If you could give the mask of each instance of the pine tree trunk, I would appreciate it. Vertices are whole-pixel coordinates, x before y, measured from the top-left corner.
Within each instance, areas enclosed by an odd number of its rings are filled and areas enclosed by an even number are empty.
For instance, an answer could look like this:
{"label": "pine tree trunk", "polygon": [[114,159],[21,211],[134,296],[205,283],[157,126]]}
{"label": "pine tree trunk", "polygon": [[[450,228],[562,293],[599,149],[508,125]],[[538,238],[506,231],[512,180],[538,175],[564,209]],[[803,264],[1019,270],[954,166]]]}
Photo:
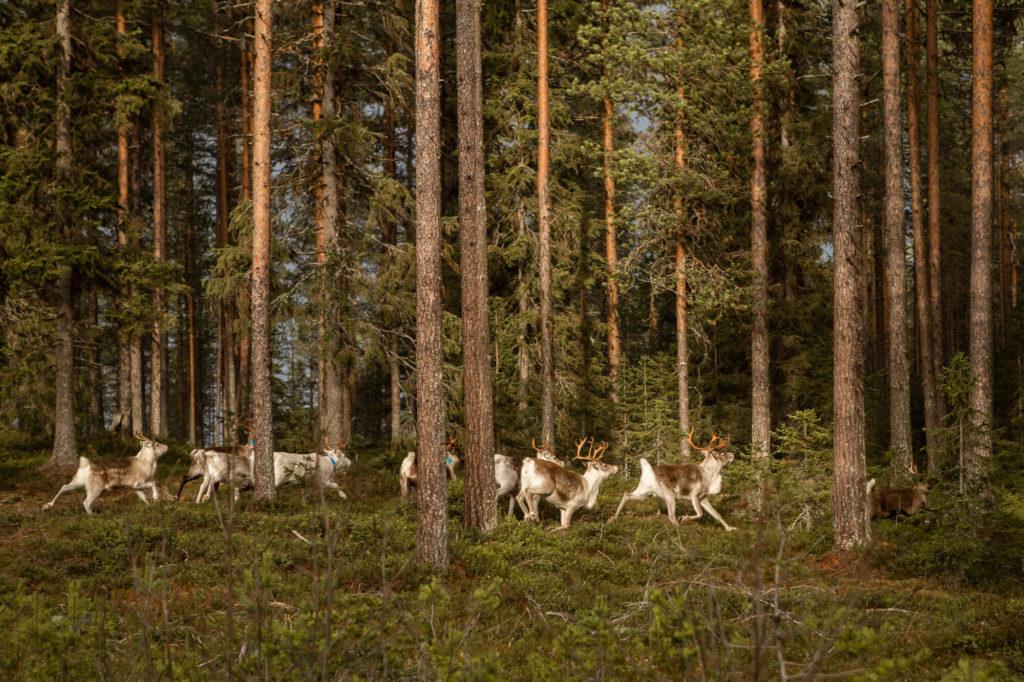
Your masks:
{"label": "pine tree trunk", "polygon": [[[195,222],[194,159],[195,150],[190,136],[188,147],[188,154],[185,181],[186,236],[185,243],[185,275],[188,288],[186,295],[187,352],[187,402],[185,420],[187,441],[193,448],[197,444],[197,367],[196,348],[197,334],[195,308],[195,300],[198,295],[196,282],[194,226]],[[186,391],[186,386],[179,387],[179,391]]]}
{"label": "pine tree trunk", "polygon": [[488,531],[497,526],[494,480],[494,434],[488,311],[487,231],[484,177],[483,105],[482,98],[480,0],[456,0],[459,167],[459,211],[462,293],[465,435],[466,450],[464,523],[466,527]]}
{"label": "pine tree trunk", "polygon": [[999,266],[1000,326],[1001,333],[1000,347],[1005,349],[1010,326],[1011,278],[1010,274],[1012,263],[1009,202],[1010,185],[1009,118],[1006,97],[1006,86],[1002,87],[997,105],[999,114],[999,135],[1000,143],[999,150],[1000,168],[998,178],[999,195],[998,206]]}
{"label": "pine tree trunk", "polygon": [[[401,369],[399,359],[399,331],[396,318],[388,321],[392,327],[389,331],[388,340],[389,415],[388,417],[390,441],[395,444],[401,437]],[[393,99],[389,95],[385,99],[385,139],[384,172],[392,182],[398,183],[396,156],[397,125],[395,114],[395,104]],[[397,223],[389,217],[382,223],[382,237],[386,250],[398,247]],[[395,53],[394,41],[389,39],[388,54]],[[390,257],[385,259],[385,267],[389,267],[392,261]]]}
{"label": "pine tree trunk", "polygon": [[[527,344],[529,331],[528,314],[530,303],[528,286],[525,273],[526,263],[521,261],[517,267],[516,284],[516,292],[518,303],[519,328],[517,338],[517,403],[519,412],[520,426],[526,426],[522,422],[529,405],[529,390],[530,368],[529,350]],[[517,227],[520,238],[524,237],[527,230],[526,210],[521,196],[516,197],[516,211]]]}
{"label": "pine tree trunk", "polygon": [[252,266],[252,366],[254,466],[255,493],[256,499],[272,499],[274,491],[272,415],[271,404],[271,365],[270,342],[271,332],[270,297],[271,277],[270,264],[270,219],[271,81],[272,0],[255,0],[255,55],[253,109],[253,243]]}
{"label": "pine tree trunk", "polygon": [[858,79],[860,72],[856,0],[833,0],[833,124],[834,264],[834,420],[835,426],[834,542],[836,550],[846,550],[866,543],[871,536],[866,517],[862,312],[860,308],[860,287],[858,226],[860,97]]}
{"label": "pine tree trunk", "polygon": [[[126,112],[119,111],[117,127],[118,162],[118,243],[124,260],[130,258],[128,232],[129,226],[129,166],[128,125]],[[122,331],[119,340],[119,353],[116,396],[117,400],[117,407],[112,419],[111,433],[126,433],[131,431],[131,401],[130,340],[128,332]],[[126,19],[124,13],[122,0],[118,0],[116,6],[116,22],[117,42],[116,49],[122,75],[124,75],[124,41],[126,33]],[[128,295],[130,300],[134,299],[129,289]]]}
{"label": "pine tree trunk", "polygon": [[[151,357],[150,410],[150,423],[151,437],[160,439],[167,435],[167,385],[168,377],[167,354],[167,335],[164,325],[164,289],[158,286],[154,294],[154,306],[157,317],[154,323]],[[154,233],[154,258],[159,263],[166,263],[167,233],[166,200],[166,152],[163,137],[163,105],[158,102],[153,113],[153,211]],[[164,10],[162,0],[156,0],[153,4],[152,33],[154,80],[162,86],[165,76]]]}
{"label": "pine tree trunk", "polygon": [[907,114],[915,288],[915,306],[918,355],[918,371],[921,377],[924,408],[926,445],[929,452],[938,448],[937,429],[941,422],[941,416],[937,411],[938,386],[934,371],[930,304],[927,242],[925,234],[921,161],[920,126],[921,121],[919,75],[920,53],[919,9],[915,2],[907,2],[905,7]]}
{"label": "pine tree trunk", "polygon": [[550,132],[549,113],[548,70],[547,0],[537,0],[538,63],[538,171],[537,175],[539,238],[539,268],[541,347],[541,437],[546,442],[555,443],[554,368],[551,231],[549,184],[549,140]]}
{"label": "pine tree trunk", "polygon": [[[70,466],[76,464],[78,455],[75,431],[74,400],[74,359],[73,355],[74,307],[73,274],[69,263],[66,271],[61,274],[56,285],[57,310],[55,336],[55,428],[53,453],[45,466]],[[59,0],[57,6],[56,31],[62,50],[57,73],[56,154],[56,174],[59,183],[70,183],[72,159],[68,82],[71,70],[72,48],[70,17],[70,0]],[[72,235],[70,211],[67,206],[58,206],[61,233],[58,238],[67,244]]]}
{"label": "pine tree trunk", "polygon": [[[931,325],[931,337],[932,373],[936,382],[935,408],[939,426],[941,425],[945,409],[940,380],[943,363],[943,346],[942,331],[945,327],[942,315],[941,231],[940,222],[939,118],[937,23],[937,0],[926,0],[927,132],[928,175],[927,200],[928,220],[927,237],[928,241],[929,309]],[[929,475],[937,476],[942,472],[938,449],[929,450],[927,465]]]}
{"label": "pine tree trunk", "polygon": [[[322,308],[318,320],[318,335],[321,341],[320,374],[322,378],[320,414],[320,431],[328,437],[332,445],[342,440],[343,435],[342,394],[344,389],[338,359],[339,321],[330,314],[335,309],[334,296],[337,289],[338,273],[327,269],[328,255],[333,267],[338,267],[338,231],[339,203],[336,152],[332,136],[326,135],[320,139],[321,166],[321,181],[317,193],[322,202],[318,208],[317,262],[321,269],[322,287],[320,294]],[[314,51],[329,51],[334,32],[334,5],[332,0],[319,1],[313,3]],[[334,93],[333,72],[329,65],[321,62],[318,66],[320,85],[319,102],[314,102],[314,119],[324,118],[329,120],[334,118]]]}
{"label": "pine tree trunk", "polygon": [[[89,370],[89,377],[87,389],[89,400],[89,435],[94,438],[100,435],[104,429],[103,390],[99,348],[98,343],[94,340],[90,343],[88,352]],[[88,308],[89,324],[94,333],[99,328],[98,296],[95,288],[91,288],[88,299]]]}
{"label": "pine tree trunk", "polygon": [[765,124],[762,110],[764,97],[761,73],[764,61],[763,31],[764,27],[762,0],[750,0],[749,5],[752,28],[750,37],[751,79],[754,91],[753,112],[751,126],[753,141],[752,152],[751,203],[751,256],[754,275],[752,305],[751,377],[752,381],[752,452],[755,457],[767,457],[770,451],[771,412],[769,366],[767,228],[766,204],[767,200],[767,186],[765,152]]}
{"label": "pine tree trunk", "polygon": [[442,234],[441,229],[441,166],[440,52],[441,44],[439,0],[416,0],[416,194],[417,254],[416,391],[418,496],[417,560],[443,571],[449,564],[447,480],[444,470],[445,400],[443,377],[441,263]]}
{"label": "pine tree trunk", "polygon": [[970,293],[970,358],[974,382],[970,395],[971,421],[975,431],[970,437],[966,461],[965,481],[969,489],[976,489],[981,485],[992,451],[991,436],[993,405],[993,314],[992,248],[993,210],[993,5],[992,0],[976,0],[973,4],[972,150],[972,215]]}
{"label": "pine tree trunk", "polygon": [[[675,268],[674,272],[676,325],[677,360],[678,417],[680,433],[680,453],[684,459],[689,458],[690,448],[687,436],[690,429],[689,416],[687,306],[685,244],[683,197],[681,190],[675,201],[675,212],[678,222],[675,235]],[[676,120],[674,136],[675,142],[675,163],[679,174],[685,173],[686,153],[686,145],[682,117]],[[681,85],[678,89],[680,100],[684,99]]]}
{"label": "pine tree trunk", "polygon": [[[229,191],[230,163],[229,159],[230,143],[228,127],[228,118],[225,105],[225,90],[223,68],[224,54],[223,41],[220,37],[220,11],[219,2],[215,2],[214,13],[214,33],[217,37],[215,73],[217,99],[216,104],[217,145],[216,188],[216,248],[224,248],[228,242],[228,234],[230,207]],[[217,302],[217,333],[216,394],[215,421],[217,432],[223,434],[225,407],[225,385],[227,358],[231,355],[233,345],[228,337],[229,329],[229,322],[226,302],[222,300]],[[244,166],[241,171],[243,175],[248,172],[248,167]]]}
{"label": "pine tree trunk", "polygon": [[[603,114],[602,124],[604,209],[605,221],[605,249],[607,265],[607,292],[608,362],[610,384],[609,399],[614,405],[618,403],[617,385],[622,351],[619,308],[619,290],[617,276],[618,257],[615,218],[615,185],[612,169],[614,142],[612,119],[614,110],[611,98],[606,92],[602,100]],[[608,0],[601,0],[603,43],[607,41],[608,27]],[[606,47],[602,43],[602,58],[607,60]],[[609,78],[606,65],[604,78]]]}
{"label": "pine tree trunk", "polygon": [[903,181],[902,128],[900,105],[899,27],[898,0],[882,0],[883,115],[885,163],[885,214],[884,235],[886,304],[888,319],[888,340],[890,443],[894,481],[900,484],[909,480],[909,468],[912,464],[912,452],[910,418],[910,384],[909,380],[906,272]]}

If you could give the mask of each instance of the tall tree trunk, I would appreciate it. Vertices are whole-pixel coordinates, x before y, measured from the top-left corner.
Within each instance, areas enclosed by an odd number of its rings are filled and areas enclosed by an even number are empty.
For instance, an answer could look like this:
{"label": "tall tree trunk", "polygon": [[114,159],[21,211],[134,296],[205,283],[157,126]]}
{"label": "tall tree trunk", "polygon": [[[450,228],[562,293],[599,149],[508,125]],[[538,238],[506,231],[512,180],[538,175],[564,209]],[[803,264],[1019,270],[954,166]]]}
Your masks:
{"label": "tall tree trunk", "polygon": [[[127,112],[117,111],[118,175],[118,243],[124,260],[130,259],[128,234],[129,224],[129,151],[128,138],[129,126]],[[111,422],[111,432],[117,433],[131,432],[131,379],[130,362],[131,346],[130,333],[122,330],[119,339],[119,353],[117,383],[117,407]],[[118,0],[116,4],[116,29],[117,37],[116,50],[122,77],[124,76],[124,43],[126,32],[126,20],[123,9],[123,0]],[[133,286],[129,286],[128,299],[134,301]]]}
{"label": "tall tree trunk", "polygon": [[481,54],[480,0],[456,0],[459,167],[459,214],[461,258],[466,466],[464,523],[466,527],[489,531],[497,525],[494,485],[494,434],[491,372],[489,351],[487,237],[485,194]]}
{"label": "tall tree trunk", "polygon": [[[399,330],[397,317],[389,320],[391,328],[388,335],[389,418],[389,435],[392,443],[396,443],[401,435],[401,370],[399,354]],[[396,157],[397,125],[395,113],[395,101],[391,96],[385,96],[385,138],[384,171],[388,178],[394,183],[398,182]],[[382,224],[382,234],[385,250],[394,250],[398,242],[397,222],[389,216]],[[394,41],[389,38],[388,53],[392,54],[395,50]],[[392,258],[385,258],[385,267],[391,266]]]}
{"label": "tall tree trunk", "polygon": [[[937,22],[937,0],[926,0],[926,60],[927,76],[926,95],[927,103],[928,207],[928,241],[929,309],[931,325],[931,337],[932,373],[936,382],[935,407],[939,427],[945,410],[940,381],[943,358],[942,331],[944,327],[942,313],[941,233],[940,218],[939,118]],[[927,460],[928,474],[936,476],[940,474],[941,465],[938,448],[929,449]]]}
{"label": "tall tree trunk", "polygon": [[[87,391],[89,399],[89,435],[96,438],[104,429],[103,396],[103,386],[100,359],[99,346],[95,338],[90,341],[88,353],[89,375]],[[88,315],[92,334],[99,330],[99,311],[97,291],[95,287],[90,290],[88,298]]]}
{"label": "tall tree trunk", "polygon": [[444,470],[445,402],[443,373],[441,275],[441,167],[440,52],[441,44],[439,0],[416,0],[416,199],[417,249],[416,286],[417,290],[416,381],[418,504],[417,560],[439,570],[445,569],[449,562],[448,508],[446,477]]}
{"label": "tall tree trunk", "polygon": [[987,468],[992,449],[991,436],[993,405],[993,293],[992,270],[993,186],[993,0],[976,0],[973,4],[972,148],[972,209],[970,299],[970,358],[974,382],[970,395],[971,419],[975,432],[970,439],[965,464],[965,482],[969,489],[978,487]]}
{"label": "tall tree trunk", "polygon": [[[240,64],[241,62],[242,104],[241,121],[243,130],[241,150],[241,200],[244,204],[253,200],[253,121],[252,72],[254,65],[252,41],[242,40]],[[253,375],[252,367],[253,355],[251,334],[232,333],[230,350],[231,354],[229,368],[238,367],[237,375],[232,374],[229,383],[232,409],[237,413],[244,411],[247,416],[253,409],[253,389],[249,386]],[[248,299],[247,292],[243,291],[239,297],[238,305],[232,305],[229,313],[232,319],[244,315],[247,309],[251,315],[251,303]],[[247,33],[253,33],[251,17],[246,20],[248,26]],[[237,384],[234,376],[238,377]]]}
{"label": "tall tree trunk", "polygon": [[[129,220],[131,224],[130,241],[133,246],[132,255],[136,254],[137,240],[142,230],[141,207],[141,192],[142,174],[141,151],[142,147],[141,132],[141,123],[136,120],[130,130],[131,136],[129,162]],[[132,433],[145,432],[150,428],[146,416],[144,361],[141,334],[136,333],[131,336],[129,353],[131,388]],[[130,289],[130,296],[133,300],[137,293],[137,288],[133,285]]]}
{"label": "tall tree trunk", "polygon": [[[516,292],[518,304],[519,327],[516,346],[517,350],[517,402],[520,420],[524,417],[529,404],[530,361],[527,340],[529,332],[528,314],[530,305],[529,288],[526,278],[526,264],[523,260],[517,265],[516,284]],[[520,238],[524,238],[527,228],[526,209],[521,196],[516,197],[516,212],[517,226]]]}
{"label": "tall tree trunk", "polygon": [[1006,347],[1010,324],[1011,290],[1011,267],[1012,263],[1009,209],[1010,179],[1010,154],[1008,137],[1009,129],[1009,119],[1005,85],[1001,91],[997,105],[999,114],[999,134],[1000,144],[999,149],[1000,169],[998,179],[999,194],[998,207],[999,263],[1000,323],[1001,336],[1000,343],[1001,348]]}
{"label": "tall tree trunk", "polygon": [[[335,144],[332,135],[325,135],[320,139],[321,165],[321,182],[317,192],[322,202],[318,208],[317,261],[321,271],[322,287],[320,294],[322,308],[318,320],[318,335],[320,339],[321,386],[320,425],[321,433],[326,434],[331,444],[339,442],[343,435],[342,394],[344,390],[342,373],[338,363],[338,320],[330,313],[335,309],[334,300],[338,279],[337,272],[329,271],[326,265],[330,261],[333,267],[338,267],[338,232],[339,202]],[[320,80],[320,101],[314,103],[314,119],[324,118],[330,120],[334,118],[334,106],[333,71],[319,53],[328,52],[334,32],[334,0],[317,0],[313,5],[314,50],[318,53],[318,76]]]}
{"label": "tall tree trunk", "polygon": [[765,161],[765,124],[762,110],[764,96],[761,72],[764,61],[763,31],[764,23],[762,0],[750,0],[749,7],[752,27],[750,37],[751,77],[754,93],[751,127],[753,140],[752,152],[751,203],[751,258],[755,276],[752,295],[752,331],[751,354],[752,394],[752,451],[755,457],[767,457],[770,451],[771,406],[770,399],[768,317],[767,219],[766,215],[767,185]]}
{"label": "tall tree trunk", "polygon": [[550,134],[549,111],[548,70],[547,0],[538,0],[537,10],[538,58],[538,169],[537,175],[539,238],[539,270],[541,349],[541,436],[545,442],[555,443],[554,369],[551,231],[549,184],[549,138]]}
{"label": "tall tree trunk", "polygon": [[[57,302],[55,360],[56,367],[55,386],[55,428],[53,454],[45,466],[70,466],[76,464],[78,455],[75,431],[74,398],[74,368],[73,345],[74,323],[74,294],[72,265],[68,264],[56,284]],[[56,31],[62,50],[57,72],[56,151],[56,175],[58,183],[69,184],[71,177],[72,155],[68,80],[71,72],[72,48],[70,17],[70,0],[59,0],[57,6]],[[68,244],[72,236],[72,220],[69,206],[62,205],[58,207],[61,234],[58,239]]]}
{"label": "tall tree trunk", "polygon": [[195,224],[194,158],[195,152],[191,136],[189,139],[185,186],[186,235],[185,246],[185,273],[188,290],[186,295],[187,353],[187,379],[186,436],[189,444],[195,448],[197,441],[197,359],[196,355],[197,335],[195,308],[195,300],[198,295],[196,281],[194,228]]}
{"label": "tall tree trunk", "polygon": [[888,340],[890,443],[894,481],[901,483],[909,480],[908,468],[912,463],[912,452],[910,418],[910,384],[909,379],[906,274],[903,182],[902,127],[900,108],[899,25],[898,0],[882,0],[883,113],[885,164],[885,219],[884,232],[885,272],[888,324]]}
{"label": "tall tree trunk", "polygon": [[[605,249],[607,265],[607,315],[608,337],[608,360],[610,384],[609,399],[614,404],[618,403],[617,385],[622,351],[619,308],[619,290],[617,278],[618,255],[617,250],[617,237],[615,221],[615,184],[612,170],[614,138],[612,120],[614,109],[610,95],[606,91],[602,100],[603,114],[602,124],[604,209],[605,219]],[[608,27],[608,0],[602,0],[601,4],[603,39],[603,43],[607,41]],[[611,77],[605,65],[604,80],[609,81]],[[602,44],[602,57],[607,60],[606,46]]]}
{"label": "tall tree trunk", "polygon": [[[680,433],[680,452],[684,459],[689,457],[690,451],[687,435],[690,429],[689,415],[687,307],[685,244],[683,193],[681,188],[675,200],[675,212],[677,219],[675,235],[675,267],[674,271],[677,355],[678,418]],[[675,145],[675,162],[677,170],[681,175],[685,172],[686,148],[682,115],[676,119],[674,135]],[[678,86],[678,93],[681,102],[684,96],[682,86]]]}
{"label": "tall tree trunk", "polygon": [[255,495],[257,499],[272,499],[274,490],[272,416],[271,401],[271,364],[270,343],[271,335],[270,290],[271,286],[270,219],[271,87],[272,0],[255,0],[255,52],[253,114],[253,204],[252,303],[252,359],[253,423]]}
{"label": "tall tree trunk", "polygon": [[[167,363],[167,335],[164,323],[164,292],[162,287],[157,287],[154,294],[155,319],[151,354],[150,413],[150,428],[152,438],[164,438],[168,432],[167,393],[168,368]],[[166,196],[166,152],[163,137],[163,104],[158,101],[153,112],[152,132],[153,148],[153,196],[154,258],[159,263],[166,263],[167,235]],[[164,38],[164,9],[162,0],[156,0],[153,4],[152,31],[154,80],[159,84],[164,84],[166,54]]]}
{"label": "tall tree trunk", "polygon": [[837,550],[846,550],[866,543],[871,538],[866,516],[862,313],[860,307],[860,288],[858,224],[860,101],[858,79],[860,72],[856,0],[833,0],[833,181],[834,209],[833,232],[835,273],[834,282],[834,413],[835,434],[834,451],[834,543]]}
{"label": "tall tree trunk", "polygon": [[905,9],[907,113],[915,288],[915,304],[918,356],[918,371],[921,378],[924,407],[926,447],[929,452],[938,447],[937,430],[941,422],[941,415],[937,410],[938,385],[934,370],[932,339],[932,324],[930,303],[927,241],[924,222],[923,191],[921,163],[921,130],[919,73],[920,57],[919,8],[915,2],[906,2]]}

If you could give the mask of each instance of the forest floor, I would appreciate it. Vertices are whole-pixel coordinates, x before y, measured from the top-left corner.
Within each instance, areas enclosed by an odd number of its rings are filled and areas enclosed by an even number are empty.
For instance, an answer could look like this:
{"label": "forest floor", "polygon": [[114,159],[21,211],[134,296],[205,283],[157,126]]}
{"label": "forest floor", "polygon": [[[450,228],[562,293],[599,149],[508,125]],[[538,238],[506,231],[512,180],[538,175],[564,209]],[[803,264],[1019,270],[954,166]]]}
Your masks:
{"label": "forest floor", "polygon": [[1008,493],[991,504],[993,511],[969,519],[940,489],[933,497],[932,510],[898,523],[875,521],[872,545],[858,553],[833,554],[826,472],[816,464],[777,462],[759,494],[754,469],[739,460],[725,470],[725,492],[714,505],[738,530],[730,534],[708,517],[674,528],[653,502],[629,504],[616,524],[606,522],[635,480],[616,475],[603,486],[596,509],[577,513],[568,532],[551,533],[558,516],[550,505],[541,525],[504,517],[497,529],[485,536],[462,528],[462,480],[450,484],[451,568],[438,577],[415,563],[416,503],[398,496],[398,452],[360,452],[340,482],[349,500],[301,486],[282,488],[273,502],[256,505],[247,491],[234,506],[223,487],[215,503],[195,504],[198,481],[187,485],[180,501],[174,499],[188,457],[176,446],[159,463],[160,502],[145,506],[129,491],[107,491],[96,502],[91,518],[82,510],[82,490],[66,494],[47,513],[41,510],[73,471],[40,471],[46,451],[0,449],[0,677],[7,680],[260,679],[744,680],[765,679],[1024,680],[1024,531],[1019,497]]}

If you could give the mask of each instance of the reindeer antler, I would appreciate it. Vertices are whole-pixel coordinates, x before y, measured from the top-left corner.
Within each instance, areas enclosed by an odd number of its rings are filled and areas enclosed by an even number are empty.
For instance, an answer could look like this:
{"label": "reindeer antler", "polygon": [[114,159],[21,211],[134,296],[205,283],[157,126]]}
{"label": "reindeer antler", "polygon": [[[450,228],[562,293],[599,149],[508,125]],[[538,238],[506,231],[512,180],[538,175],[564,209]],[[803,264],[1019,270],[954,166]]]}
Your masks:
{"label": "reindeer antler", "polygon": [[909,466],[904,465],[904,469],[905,467],[911,474],[916,476],[920,474],[915,465],[913,461],[912,460],[910,466]]}
{"label": "reindeer antler", "polygon": [[602,441],[598,447],[597,452],[594,458],[595,461],[601,461],[602,458],[609,446],[608,442]]}
{"label": "reindeer antler", "polygon": [[339,439],[336,442],[334,448],[336,450],[343,450],[347,447],[347,442],[342,442],[342,439],[339,435]]}
{"label": "reindeer antler", "polygon": [[[718,435],[713,432],[711,439],[706,446],[700,446],[693,442],[692,437],[694,430],[692,427],[688,437],[689,444],[695,449],[703,451],[714,450],[719,450],[725,447],[731,440],[731,436],[727,435],[725,440],[722,440]],[[715,442],[717,440],[722,441],[716,445]]]}
{"label": "reindeer antler", "polygon": [[538,452],[543,452],[554,453],[554,449],[550,445],[550,435],[539,448],[535,442],[535,438],[531,440],[531,444],[533,448]]}
{"label": "reindeer antler", "polygon": [[144,441],[153,440],[143,434],[137,429],[136,429],[133,434],[135,438],[141,441]]}
{"label": "reindeer antler", "polygon": [[[574,459],[595,461],[594,455],[593,457],[594,441],[592,437],[590,438],[585,438],[577,442],[577,454]],[[588,455],[584,456],[580,455],[583,444],[589,444]]]}

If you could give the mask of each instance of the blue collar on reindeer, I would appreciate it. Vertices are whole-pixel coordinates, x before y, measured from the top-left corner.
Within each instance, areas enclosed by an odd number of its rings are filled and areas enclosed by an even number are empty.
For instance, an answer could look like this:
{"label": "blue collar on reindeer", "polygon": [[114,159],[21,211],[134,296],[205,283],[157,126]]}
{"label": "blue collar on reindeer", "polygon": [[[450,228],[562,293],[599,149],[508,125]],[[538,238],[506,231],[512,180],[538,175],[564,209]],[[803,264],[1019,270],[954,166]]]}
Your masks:
{"label": "blue collar on reindeer", "polygon": [[329,457],[330,460],[332,464],[332,467],[336,468],[337,463],[334,457]]}
{"label": "blue collar on reindeer", "polygon": [[452,460],[450,457],[446,457],[446,463],[448,464],[452,464]]}

